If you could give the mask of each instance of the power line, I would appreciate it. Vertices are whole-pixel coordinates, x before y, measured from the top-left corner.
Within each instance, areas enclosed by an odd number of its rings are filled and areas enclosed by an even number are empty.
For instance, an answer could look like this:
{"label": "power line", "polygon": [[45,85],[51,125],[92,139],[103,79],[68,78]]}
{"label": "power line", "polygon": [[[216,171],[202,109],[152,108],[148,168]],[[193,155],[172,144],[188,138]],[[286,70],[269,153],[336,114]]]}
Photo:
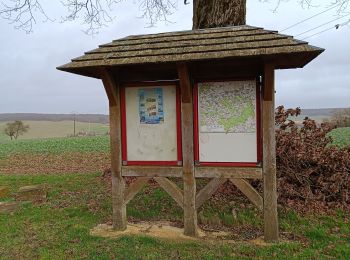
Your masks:
{"label": "power line", "polygon": [[336,28],[336,26],[333,26],[324,30],[311,35],[304,38],[301,40],[304,40],[312,37],[323,33],[332,29]]}
{"label": "power line", "polygon": [[323,33],[335,28],[336,29],[338,29],[346,24],[348,22],[345,22],[341,24],[337,24],[333,26],[321,31],[314,34],[308,36],[302,39],[303,40],[307,39],[312,37]]}
{"label": "power line", "polygon": [[337,4],[339,5],[335,5],[323,11],[312,16],[294,24],[280,31],[281,32],[288,30],[294,27],[311,19],[318,16],[331,10],[341,5],[342,4]]}
{"label": "power line", "polygon": [[350,15],[350,13],[343,16],[339,17],[337,17],[337,18],[322,24],[313,28],[303,32],[299,34],[294,36],[294,37],[298,37],[299,36],[307,33],[319,28],[331,23],[338,20]]}

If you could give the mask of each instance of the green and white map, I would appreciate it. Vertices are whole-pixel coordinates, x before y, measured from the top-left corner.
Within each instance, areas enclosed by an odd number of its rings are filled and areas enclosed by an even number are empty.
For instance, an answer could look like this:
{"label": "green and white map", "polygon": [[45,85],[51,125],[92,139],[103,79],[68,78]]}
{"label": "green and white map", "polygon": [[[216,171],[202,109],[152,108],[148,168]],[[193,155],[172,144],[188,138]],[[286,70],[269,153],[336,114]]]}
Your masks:
{"label": "green and white map", "polygon": [[255,81],[233,81],[231,82],[210,82],[200,83],[198,86],[198,105],[200,128],[200,132],[205,133],[256,133],[256,85]]}

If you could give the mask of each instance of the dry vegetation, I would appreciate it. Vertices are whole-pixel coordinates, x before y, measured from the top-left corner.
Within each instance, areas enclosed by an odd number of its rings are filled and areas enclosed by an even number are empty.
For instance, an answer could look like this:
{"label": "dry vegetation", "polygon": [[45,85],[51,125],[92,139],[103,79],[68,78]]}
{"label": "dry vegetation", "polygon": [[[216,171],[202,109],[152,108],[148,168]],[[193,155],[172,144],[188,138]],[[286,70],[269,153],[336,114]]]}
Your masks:
{"label": "dry vegetation", "polygon": [[300,113],[300,109],[291,109],[285,110],[283,106],[276,108],[276,129],[277,164],[279,195],[279,203],[288,207],[292,207],[301,211],[314,210],[327,210],[331,208],[337,208],[350,209],[350,195],[349,191],[350,183],[350,145],[340,148],[332,145],[332,138],[329,134],[335,126],[327,122],[317,126],[315,121],[306,117],[303,121],[301,129],[296,125],[294,121],[287,119],[291,116],[298,116]]}

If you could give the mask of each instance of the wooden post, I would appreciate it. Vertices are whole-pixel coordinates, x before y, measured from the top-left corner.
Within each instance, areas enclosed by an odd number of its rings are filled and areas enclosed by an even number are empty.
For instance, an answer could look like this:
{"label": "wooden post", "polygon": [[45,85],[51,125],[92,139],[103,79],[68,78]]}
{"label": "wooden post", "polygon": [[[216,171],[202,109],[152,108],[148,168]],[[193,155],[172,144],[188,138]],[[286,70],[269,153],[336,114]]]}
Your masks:
{"label": "wooden post", "polygon": [[125,185],[121,170],[121,141],[120,108],[119,87],[110,71],[106,69],[101,69],[101,78],[107,94],[109,101],[109,108],[110,130],[110,146],[111,160],[112,182],[112,201],[113,213],[112,215],[113,229],[118,230],[125,230],[127,225],[126,214],[126,205],[124,201]]}
{"label": "wooden post", "polygon": [[177,66],[180,83],[181,93],[181,106],[182,128],[182,137],[183,171],[184,193],[184,200],[183,204],[184,208],[184,234],[190,236],[198,236],[197,222],[196,199],[196,183],[194,173],[194,156],[193,133],[193,108],[192,87],[190,81],[187,65],[184,63],[179,63]]}
{"label": "wooden post", "polygon": [[277,242],[279,238],[277,204],[276,169],[276,153],[275,130],[275,122],[274,118],[275,102],[274,73],[274,65],[270,63],[266,63],[264,66],[264,74],[263,81],[264,85],[263,92],[262,118],[263,142],[263,176],[264,196],[263,200],[264,214],[264,238],[266,242]]}

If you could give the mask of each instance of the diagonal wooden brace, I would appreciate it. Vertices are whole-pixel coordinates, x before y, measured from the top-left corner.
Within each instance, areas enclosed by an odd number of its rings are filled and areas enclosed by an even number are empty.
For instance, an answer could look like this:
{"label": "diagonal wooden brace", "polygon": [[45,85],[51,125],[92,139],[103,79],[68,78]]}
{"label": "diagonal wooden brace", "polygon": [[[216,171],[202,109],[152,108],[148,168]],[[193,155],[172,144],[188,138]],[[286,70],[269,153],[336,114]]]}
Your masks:
{"label": "diagonal wooden brace", "polygon": [[124,197],[124,201],[125,205],[131,201],[134,197],[143,187],[151,178],[145,177],[140,177],[135,180],[137,181],[132,182],[129,186],[125,192]]}
{"label": "diagonal wooden brace", "polygon": [[177,202],[179,206],[183,209],[183,194],[182,192],[176,184],[171,181],[167,178],[163,177],[155,177],[154,179],[170,196]]}
{"label": "diagonal wooden brace", "polygon": [[221,178],[213,178],[205,187],[200,190],[196,196],[196,209],[200,208],[206,200],[208,200],[216,191],[219,187],[227,181],[227,179]]}
{"label": "diagonal wooden brace", "polygon": [[261,212],[263,209],[263,200],[261,196],[250,184],[247,180],[241,179],[235,179],[231,178],[230,181],[250,200]]}

